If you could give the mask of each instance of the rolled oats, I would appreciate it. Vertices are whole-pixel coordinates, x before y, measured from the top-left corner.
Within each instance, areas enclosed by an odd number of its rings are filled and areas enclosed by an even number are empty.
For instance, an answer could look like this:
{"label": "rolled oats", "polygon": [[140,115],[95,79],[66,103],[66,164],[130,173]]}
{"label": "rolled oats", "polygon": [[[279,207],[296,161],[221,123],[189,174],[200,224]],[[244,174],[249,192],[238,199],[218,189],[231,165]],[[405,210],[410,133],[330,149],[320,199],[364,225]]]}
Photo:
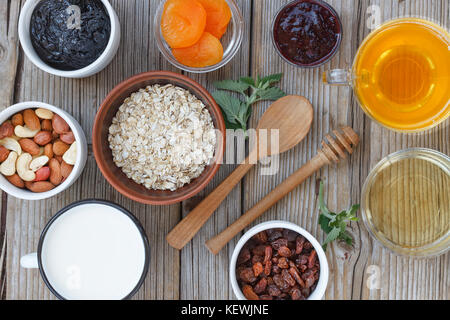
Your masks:
{"label": "rolled oats", "polygon": [[130,95],[120,107],[110,126],[108,139],[115,164],[131,179],[149,189],[174,191],[198,177],[213,160],[216,142],[216,135],[211,116],[203,103],[187,90],[169,84],[164,86],[158,85],[152,85]]}

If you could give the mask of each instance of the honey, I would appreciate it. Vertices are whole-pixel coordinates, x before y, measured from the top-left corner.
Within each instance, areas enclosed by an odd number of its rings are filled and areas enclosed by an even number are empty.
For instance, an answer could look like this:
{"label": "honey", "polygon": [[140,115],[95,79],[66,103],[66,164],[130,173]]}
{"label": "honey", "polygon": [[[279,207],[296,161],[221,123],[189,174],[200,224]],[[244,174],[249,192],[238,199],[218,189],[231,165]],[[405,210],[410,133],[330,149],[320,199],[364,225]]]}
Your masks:
{"label": "honey", "polygon": [[365,111],[373,118],[382,124],[396,130],[419,131],[433,126],[447,118],[450,114],[449,98],[450,92],[450,45],[448,32],[428,21],[408,18],[395,20],[389,22],[370,34],[359,49],[353,68],[355,91]]}
{"label": "honey", "polygon": [[403,150],[384,159],[373,169],[364,187],[362,204],[363,218],[368,228],[375,237],[388,248],[397,253],[418,256],[433,256],[448,250],[450,243],[450,157],[432,150],[416,149]]}

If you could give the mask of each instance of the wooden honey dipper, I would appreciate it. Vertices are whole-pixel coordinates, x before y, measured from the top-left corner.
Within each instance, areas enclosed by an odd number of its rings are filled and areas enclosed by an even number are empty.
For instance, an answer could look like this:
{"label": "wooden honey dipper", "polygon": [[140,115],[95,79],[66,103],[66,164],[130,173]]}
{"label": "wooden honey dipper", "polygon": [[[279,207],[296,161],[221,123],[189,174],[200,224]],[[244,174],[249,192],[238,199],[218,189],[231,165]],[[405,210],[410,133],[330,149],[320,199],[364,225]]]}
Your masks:
{"label": "wooden honey dipper", "polygon": [[328,134],[324,137],[327,139],[322,141],[322,149],[318,150],[317,155],[290,176],[273,190],[264,198],[221,233],[206,242],[207,248],[215,255],[236,235],[295,188],[314,173],[324,166],[329,164],[333,161],[337,163],[342,159],[347,159],[346,150],[350,155],[359,142],[359,136],[349,127],[341,127],[342,132],[335,130],[333,131],[335,138]]}

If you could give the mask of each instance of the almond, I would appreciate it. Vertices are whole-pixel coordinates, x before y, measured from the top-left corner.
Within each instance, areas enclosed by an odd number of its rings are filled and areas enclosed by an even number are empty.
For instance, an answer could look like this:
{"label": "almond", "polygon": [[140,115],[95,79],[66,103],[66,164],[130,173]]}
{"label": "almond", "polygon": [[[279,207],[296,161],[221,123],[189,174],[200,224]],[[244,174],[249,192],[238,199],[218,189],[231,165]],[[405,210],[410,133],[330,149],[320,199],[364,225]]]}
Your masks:
{"label": "almond", "polygon": [[54,155],[53,150],[53,144],[49,143],[50,144],[45,145],[44,150],[44,155],[46,155],[49,159],[53,158]]}
{"label": "almond", "polygon": [[52,122],[50,120],[46,119],[41,122],[41,129],[45,131],[49,131],[49,132],[53,131]]}
{"label": "almond", "polygon": [[49,178],[51,183],[55,185],[59,185],[61,183],[63,176],[62,178],[61,169],[61,165],[58,160],[57,160],[54,158],[49,161],[50,175],[50,177]]}
{"label": "almond", "polygon": [[21,125],[22,126],[24,125],[23,116],[21,113],[18,113],[14,115],[11,120],[13,126]]}
{"label": "almond", "polygon": [[44,146],[48,144],[52,141],[52,136],[51,132],[47,131],[39,131],[34,137],[34,142],[38,144],[39,145]]}
{"label": "almond", "polygon": [[61,156],[68,150],[70,146],[67,144],[59,140],[53,143],[53,151],[56,156]]}
{"label": "almond", "polygon": [[25,186],[24,181],[17,175],[19,174],[15,174],[11,176],[6,176],[6,178],[10,183],[19,188],[24,188]]}
{"label": "almond", "polygon": [[61,156],[54,156],[55,159],[60,163],[62,163],[63,159],[63,157]]}
{"label": "almond", "polygon": [[64,180],[69,176],[73,169],[73,166],[68,164],[64,161],[62,161],[61,164],[61,174]]}
{"label": "almond", "polygon": [[41,168],[37,171],[36,172],[36,176],[35,181],[45,181],[49,179],[51,171],[49,167],[47,166]]}
{"label": "almond", "polygon": [[36,182],[25,182],[25,184],[26,188],[33,192],[37,193],[46,192],[51,190],[55,188],[55,187],[51,182],[45,181],[40,181]]}
{"label": "almond", "polygon": [[26,138],[19,140],[19,143],[23,151],[32,155],[33,156],[39,155],[40,151],[40,148],[33,140]]}
{"label": "almond", "polygon": [[7,159],[10,152],[8,149],[3,146],[0,146],[0,163],[5,161]]}
{"label": "almond", "polygon": [[71,144],[75,141],[75,137],[72,131],[69,132],[65,133],[64,133],[59,136],[60,140],[70,145]]}
{"label": "almond", "polygon": [[61,117],[59,115],[55,114],[53,117],[52,121],[52,125],[55,132],[59,134],[65,133],[70,131],[70,128],[66,121]]}
{"label": "almond", "polygon": [[6,137],[11,137],[14,133],[14,126],[9,122],[4,122],[0,127],[0,139],[2,139]]}
{"label": "almond", "polygon": [[23,112],[23,117],[25,125],[31,130],[33,131],[42,129],[41,128],[40,120],[34,111],[30,109],[28,109]]}

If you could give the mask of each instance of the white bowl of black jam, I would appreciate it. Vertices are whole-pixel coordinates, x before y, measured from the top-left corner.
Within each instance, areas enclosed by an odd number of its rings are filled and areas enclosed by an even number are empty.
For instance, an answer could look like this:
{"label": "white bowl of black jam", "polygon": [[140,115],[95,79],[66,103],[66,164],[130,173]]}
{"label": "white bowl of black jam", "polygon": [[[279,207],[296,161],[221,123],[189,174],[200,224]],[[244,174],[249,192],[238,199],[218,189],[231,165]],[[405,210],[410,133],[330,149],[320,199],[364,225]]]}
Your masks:
{"label": "white bowl of black jam", "polygon": [[329,61],[339,49],[342,38],[342,25],[339,17],[335,10],[328,4],[321,0],[296,0],[288,3],[280,9],[273,20],[272,29],[272,39],[276,50],[281,57],[287,62],[298,67],[307,68],[318,67]]}
{"label": "white bowl of black jam", "polygon": [[45,72],[58,76],[69,78],[83,78],[91,76],[103,70],[113,59],[118,49],[120,41],[120,24],[116,13],[108,0],[27,0],[22,9],[19,20],[19,37],[21,45],[26,55],[32,63]]}

